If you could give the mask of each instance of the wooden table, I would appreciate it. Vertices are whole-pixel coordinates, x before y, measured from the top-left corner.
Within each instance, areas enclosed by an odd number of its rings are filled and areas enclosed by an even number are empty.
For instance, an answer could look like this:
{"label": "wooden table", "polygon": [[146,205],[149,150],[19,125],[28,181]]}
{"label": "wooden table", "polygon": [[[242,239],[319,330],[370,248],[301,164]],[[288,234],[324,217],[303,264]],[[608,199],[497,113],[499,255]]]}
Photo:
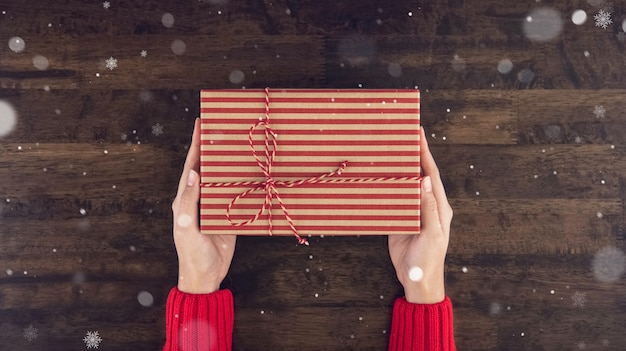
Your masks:
{"label": "wooden table", "polygon": [[[0,104],[14,108],[18,123],[0,139],[0,350],[84,350],[86,332],[99,332],[101,350],[158,350],[164,342],[165,299],[177,276],[170,207],[199,108],[199,88],[421,88],[422,118],[455,212],[447,263],[446,289],[454,304],[456,342],[459,350],[622,350],[625,344],[624,222],[626,105],[624,3],[617,1],[608,9],[594,1],[521,2],[489,0],[433,2],[426,1],[148,0],[103,2],[82,0],[54,1],[0,1]],[[387,252],[386,237],[331,237],[311,238],[311,247],[297,247],[292,237],[239,237],[234,261],[224,285],[234,290],[236,307],[235,350],[385,350],[394,298],[403,295]],[[595,26],[594,15],[603,9],[613,17],[607,28]],[[570,17],[577,8],[586,11],[587,22],[576,26]],[[545,42],[532,41],[534,27],[555,37]],[[0,123],[9,123],[4,111]]]}

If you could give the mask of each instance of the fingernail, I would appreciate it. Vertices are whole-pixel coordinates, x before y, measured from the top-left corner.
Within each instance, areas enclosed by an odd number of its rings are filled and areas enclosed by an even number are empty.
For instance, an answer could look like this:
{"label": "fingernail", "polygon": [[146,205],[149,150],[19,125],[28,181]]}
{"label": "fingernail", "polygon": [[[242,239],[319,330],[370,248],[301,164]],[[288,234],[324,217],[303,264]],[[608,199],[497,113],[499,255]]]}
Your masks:
{"label": "fingernail", "polygon": [[432,192],[432,185],[431,180],[429,176],[427,176],[423,178],[423,188],[426,193],[428,193]]}
{"label": "fingernail", "polygon": [[187,185],[190,187],[194,185],[197,179],[198,175],[195,171],[191,170],[190,171],[188,177]]}

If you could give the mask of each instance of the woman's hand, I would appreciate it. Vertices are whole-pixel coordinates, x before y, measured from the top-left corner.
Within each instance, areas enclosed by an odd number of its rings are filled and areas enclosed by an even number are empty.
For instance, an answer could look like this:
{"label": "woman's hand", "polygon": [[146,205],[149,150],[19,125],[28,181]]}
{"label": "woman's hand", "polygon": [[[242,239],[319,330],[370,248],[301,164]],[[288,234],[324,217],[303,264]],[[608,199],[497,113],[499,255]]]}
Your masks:
{"label": "woman's hand", "polygon": [[203,294],[217,291],[222,281],[228,272],[234,254],[236,235],[209,235],[200,233],[199,226],[198,208],[200,193],[200,181],[199,177],[200,163],[200,120],[196,118],[192,140],[179,184],[177,195],[172,205],[173,217],[173,234],[179,262],[179,272],[178,289],[183,292],[197,294]]}
{"label": "woman's hand", "polygon": [[421,233],[416,235],[389,235],[388,240],[390,256],[398,278],[404,288],[407,301],[412,303],[431,304],[443,301],[445,297],[444,278],[444,263],[449,240],[450,228],[453,212],[448,202],[438,168],[429,149],[423,127],[421,133],[421,164],[424,176],[421,183]]}

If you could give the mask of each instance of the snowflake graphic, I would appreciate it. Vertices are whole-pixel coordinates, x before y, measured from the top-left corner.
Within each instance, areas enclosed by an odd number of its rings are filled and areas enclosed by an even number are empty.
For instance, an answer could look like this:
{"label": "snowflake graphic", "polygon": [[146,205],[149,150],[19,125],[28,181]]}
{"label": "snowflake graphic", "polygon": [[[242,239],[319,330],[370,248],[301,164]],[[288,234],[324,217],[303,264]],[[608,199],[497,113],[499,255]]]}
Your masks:
{"label": "snowflake graphic", "polygon": [[578,144],[582,142],[582,138],[580,136],[576,136],[574,140],[576,144],[577,142]]}
{"label": "snowflake graphic", "polygon": [[111,5],[112,4],[108,1],[104,1],[103,4],[102,3],[104,9],[109,9]]}
{"label": "snowflake graphic", "polygon": [[582,308],[586,305],[587,301],[587,297],[585,292],[577,291],[575,291],[573,295],[571,297],[572,302],[574,307]]}
{"label": "snowflake graphic", "polygon": [[602,9],[595,15],[594,16],[595,22],[595,26],[600,27],[604,29],[607,29],[609,25],[611,25],[613,22],[611,18],[611,13],[606,11]]}
{"label": "snowflake graphic", "polygon": [[102,341],[102,339],[99,335],[98,331],[87,331],[86,335],[83,340],[86,345],[87,348],[95,348],[97,349]]}
{"label": "snowflake graphic", "polygon": [[143,57],[147,57],[147,53],[148,54],[146,50],[142,50],[140,54],[142,58]]}
{"label": "snowflake graphic", "polygon": [[163,126],[158,123],[152,126],[152,134],[157,137],[163,134],[164,133]]}
{"label": "snowflake graphic", "polygon": [[593,114],[594,114],[596,118],[604,118],[606,113],[606,110],[604,106],[600,105],[596,105],[594,108]]}
{"label": "snowflake graphic", "polygon": [[117,65],[118,60],[112,57],[109,58],[105,60],[105,65],[109,70],[113,70],[118,67],[118,63]]}
{"label": "snowflake graphic", "polygon": [[38,338],[38,329],[36,328],[31,324],[26,328],[24,328],[23,333],[24,338],[29,342],[31,342]]}
{"label": "snowflake graphic", "polygon": [[577,348],[581,350],[586,349],[586,343],[582,341],[580,341],[579,343],[578,341]]}

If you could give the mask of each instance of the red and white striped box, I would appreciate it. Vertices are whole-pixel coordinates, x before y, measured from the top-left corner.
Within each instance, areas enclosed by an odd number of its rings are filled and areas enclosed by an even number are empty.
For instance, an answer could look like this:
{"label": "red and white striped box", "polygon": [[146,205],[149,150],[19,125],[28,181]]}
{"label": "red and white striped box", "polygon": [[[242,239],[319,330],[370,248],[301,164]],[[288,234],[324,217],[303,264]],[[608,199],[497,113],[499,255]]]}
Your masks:
{"label": "red and white striped box", "polygon": [[[420,98],[419,90],[331,90],[270,89],[266,90],[201,90],[201,181],[200,220],[201,232],[208,234],[266,235],[293,235],[294,229],[301,235],[360,235],[415,234],[420,232]],[[269,177],[261,169],[267,162],[266,148],[270,155],[275,147],[275,156]],[[277,183],[271,202],[271,220],[268,215],[270,205],[266,188],[268,178]],[[292,187],[280,186],[279,182],[299,182],[303,183]],[[256,161],[250,142],[254,147],[260,163]],[[309,180],[323,175],[324,181]],[[336,171],[347,160],[345,170]],[[268,131],[266,146],[266,126]]]}

